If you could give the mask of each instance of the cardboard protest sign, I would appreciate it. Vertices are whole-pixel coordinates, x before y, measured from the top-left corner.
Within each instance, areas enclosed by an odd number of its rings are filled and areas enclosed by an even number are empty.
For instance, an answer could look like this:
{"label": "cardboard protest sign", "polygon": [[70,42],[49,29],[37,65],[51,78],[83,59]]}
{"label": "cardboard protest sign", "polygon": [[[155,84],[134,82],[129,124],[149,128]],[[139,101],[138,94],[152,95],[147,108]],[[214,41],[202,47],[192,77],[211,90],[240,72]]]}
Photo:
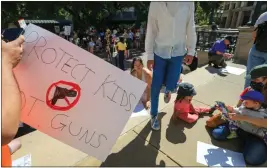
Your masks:
{"label": "cardboard protest sign", "polygon": [[112,147],[121,133],[145,89],[146,84],[97,57],[60,37],[37,26],[30,24],[25,31],[25,38],[23,58],[20,63],[15,69],[15,74],[21,90],[22,102],[22,113],[21,117],[22,121],[39,130],[71,146],[99,159],[103,162],[110,153]]}

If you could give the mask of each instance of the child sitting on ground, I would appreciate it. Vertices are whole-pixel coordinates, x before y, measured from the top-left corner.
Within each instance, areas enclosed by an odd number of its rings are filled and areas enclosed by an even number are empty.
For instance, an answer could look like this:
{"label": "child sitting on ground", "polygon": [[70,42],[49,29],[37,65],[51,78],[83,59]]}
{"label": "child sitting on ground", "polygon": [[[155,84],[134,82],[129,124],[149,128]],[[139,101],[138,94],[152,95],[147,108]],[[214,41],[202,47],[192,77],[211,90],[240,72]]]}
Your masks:
{"label": "child sitting on ground", "polygon": [[[262,103],[264,102],[264,98],[263,94],[257,91],[253,90],[249,91],[240,98],[243,100],[242,106],[235,108],[228,106],[227,108],[229,113],[235,113],[239,114],[256,118],[266,118],[267,114],[266,109],[262,108]],[[266,143],[267,143],[267,129],[264,130],[264,128],[260,128],[254,125],[244,121],[234,121],[227,117],[227,119],[229,122],[230,135],[226,138],[230,139],[237,138],[236,130],[238,129],[238,125],[244,125],[251,130],[251,133],[255,134],[263,138]]]}
{"label": "child sitting on ground", "polygon": [[188,123],[192,123],[197,121],[199,117],[199,115],[206,113],[207,114],[211,114],[216,110],[216,106],[209,108],[202,108],[196,107],[198,108],[193,107],[192,103],[191,102],[193,98],[196,94],[196,92],[193,85],[189,83],[180,83],[179,86],[177,93],[177,97],[176,99],[174,108],[173,119],[179,118],[183,120]]}

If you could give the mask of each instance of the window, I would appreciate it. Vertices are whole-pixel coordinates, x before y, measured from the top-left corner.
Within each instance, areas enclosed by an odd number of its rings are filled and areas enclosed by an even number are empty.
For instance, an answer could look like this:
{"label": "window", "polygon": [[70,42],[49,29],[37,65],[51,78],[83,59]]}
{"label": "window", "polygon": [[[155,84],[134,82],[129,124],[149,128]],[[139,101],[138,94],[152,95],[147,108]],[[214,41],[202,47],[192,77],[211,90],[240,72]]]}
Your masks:
{"label": "window", "polygon": [[235,9],[236,5],[236,3],[233,4],[233,9]]}
{"label": "window", "polygon": [[224,11],[225,10],[229,10],[230,4],[226,4],[225,7]]}

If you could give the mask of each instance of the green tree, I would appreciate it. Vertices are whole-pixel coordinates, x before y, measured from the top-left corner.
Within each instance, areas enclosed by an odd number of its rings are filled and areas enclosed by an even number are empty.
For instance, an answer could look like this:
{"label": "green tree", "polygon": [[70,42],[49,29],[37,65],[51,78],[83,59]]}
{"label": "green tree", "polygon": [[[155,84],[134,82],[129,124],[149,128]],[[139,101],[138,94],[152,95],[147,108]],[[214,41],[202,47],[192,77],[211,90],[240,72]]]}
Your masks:
{"label": "green tree", "polygon": [[195,20],[196,24],[200,26],[205,25],[207,25],[209,21],[208,20],[207,14],[205,13],[203,9],[200,5],[200,2],[196,1],[195,2]]}
{"label": "green tree", "polygon": [[207,16],[208,18],[209,16],[209,24],[210,24],[214,21],[214,17],[217,12],[217,11],[220,7],[222,5],[223,1],[200,1],[199,4],[203,11]]}

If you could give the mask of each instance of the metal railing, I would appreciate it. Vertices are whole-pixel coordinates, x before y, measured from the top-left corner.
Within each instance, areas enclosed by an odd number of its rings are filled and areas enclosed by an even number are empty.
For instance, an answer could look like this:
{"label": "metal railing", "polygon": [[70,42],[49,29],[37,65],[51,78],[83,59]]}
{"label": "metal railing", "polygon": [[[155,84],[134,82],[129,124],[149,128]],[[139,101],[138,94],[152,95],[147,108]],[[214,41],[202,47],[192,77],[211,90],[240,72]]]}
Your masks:
{"label": "metal railing", "polygon": [[214,31],[210,30],[201,30],[197,31],[197,50],[203,51],[208,50],[211,48],[214,43],[215,42],[224,38],[225,36],[230,35],[233,37],[233,41],[234,43],[229,47],[228,52],[233,53],[234,53],[238,37],[239,31],[236,29],[222,29]]}

